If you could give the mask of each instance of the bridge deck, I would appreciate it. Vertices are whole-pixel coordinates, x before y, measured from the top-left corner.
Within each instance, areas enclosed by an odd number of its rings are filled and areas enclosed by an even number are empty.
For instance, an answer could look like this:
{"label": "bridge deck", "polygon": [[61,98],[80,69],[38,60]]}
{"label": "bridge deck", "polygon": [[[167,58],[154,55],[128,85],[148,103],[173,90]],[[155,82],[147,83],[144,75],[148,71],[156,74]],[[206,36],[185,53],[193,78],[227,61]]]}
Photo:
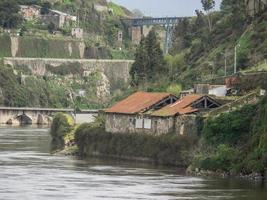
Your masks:
{"label": "bridge deck", "polygon": [[130,26],[137,26],[154,25],[173,25],[177,24],[182,20],[190,17],[166,17],[164,18],[138,18],[126,19],[122,19],[122,21],[126,23]]}
{"label": "bridge deck", "polygon": [[[8,110],[17,111],[15,110],[20,111],[42,111],[59,112],[74,112],[74,109],[67,109],[51,108],[38,108],[22,107],[0,107],[0,110]],[[94,110],[81,110],[80,114],[81,113],[97,113],[100,111],[96,109]]]}

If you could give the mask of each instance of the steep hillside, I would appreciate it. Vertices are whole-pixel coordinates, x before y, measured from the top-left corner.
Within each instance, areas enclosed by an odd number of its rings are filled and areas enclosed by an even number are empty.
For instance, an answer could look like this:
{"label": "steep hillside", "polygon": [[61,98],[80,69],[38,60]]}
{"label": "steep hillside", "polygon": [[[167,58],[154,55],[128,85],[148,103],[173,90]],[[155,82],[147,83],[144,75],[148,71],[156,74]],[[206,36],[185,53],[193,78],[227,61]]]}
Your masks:
{"label": "steep hillside", "polygon": [[199,151],[196,154],[192,167],[193,171],[198,167],[197,173],[201,170],[208,170],[220,173],[225,173],[229,175],[250,175],[249,178],[258,178],[266,176],[265,172],[267,164],[267,133],[266,129],[267,121],[267,95],[256,105],[249,105],[245,106],[239,110],[233,112],[222,114],[218,117],[208,119],[205,123],[203,134]]}
{"label": "steep hillside", "polygon": [[[234,1],[222,0],[221,11],[214,12],[206,16],[202,11],[197,11],[197,17],[183,20],[175,29],[173,40],[173,47],[170,53],[172,55],[167,57],[167,61],[174,77],[178,82],[182,82],[186,88],[194,82],[202,82],[211,78],[227,75],[230,75],[234,73],[235,51],[236,46],[237,64],[237,71],[246,70],[254,66],[260,65],[262,63],[267,59],[267,14],[266,10],[260,12],[253,17],[247,15],[246,9],[243,0]],[[209,31],[208,23],[208,16],[209,16],[212,20],[212,27]]]}

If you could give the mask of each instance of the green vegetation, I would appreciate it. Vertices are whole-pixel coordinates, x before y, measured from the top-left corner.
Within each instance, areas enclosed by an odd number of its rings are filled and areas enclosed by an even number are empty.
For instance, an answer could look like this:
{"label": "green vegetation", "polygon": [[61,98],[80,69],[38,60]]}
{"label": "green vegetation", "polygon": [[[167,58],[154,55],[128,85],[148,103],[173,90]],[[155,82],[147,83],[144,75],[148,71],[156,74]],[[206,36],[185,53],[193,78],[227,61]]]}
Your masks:
{"label": "green vegetation", "polygon": [[266,12],[260,13],[253,18],[247,15],[245,1],[241,0],[223,0],[221,6],[221,11],[215,12],[209,12],[214,5],[214,1],[210,0],[202,0],[204,10],[207,11],[207,15],[200,11],[196,11],[196,17],[191,19],[185,19],[175,27],[173,42],[173,46],[170,52],[171,56],[167,56],[167,63],[174,75],[174,82],[178,83],[182,83],[185,88],[189,87],[197,81],[204,81],[224,75],[224,61],[226,55],[227,65],[227,75],[233,74],[234,54],[234,48],[237,44],[237,65],[238,71],[257,65],[267,58],[266,50],[267,35]]}
{"label": "green vegetation", "polygon": [[180,166],[186,166],[190,163],[191,159],[191,148],[195,145],[197,140],[193,138],[189,138],[175,135],[171,134],[168,135],[156,136],[144,134],[131,134],[127,133],[119,134],[114,134],[105,132],[102,120],[97,120],[97,122],[92,124],[84,124],[77,128],[75,135],[75,141],[78,147],[80,154],[88,157],[97,155],[102,156],[107,156],[119,158],[124,159],[139,159],[151,161],[157,164],[173,165]]}
{"label": "green vegetation", "polygon": [[65,88],[61,86],[54,80],[46,80],[42,78],[38,78],[33,76],[25,77],[15,75],[12,67],[0,65],[0,81],[0,89],[1,93],[0,94],[2,100],[1,105],[15,107],[52,107],[65,108],[72,104],[66,97],[68,93],[67,93]]}
{"label": "green vegetation", "polygon": [[[50,58],[80,58],[80,56],[79,45],[81,41],[77,40],[52,39],[51,38],[39,37],[38,37],[25,36],[23,37],[19,37],[19,46],[18,51],[16,56],[21,57],[31,57]],[[70,52],[70,48],[71,46],[71,50]]]}
{"label": "green vegetation", "polygon": [[0,42],[1,46],[0,51],[0,58],[5,57],[10,57],[11,55],[11,38],[7,35],[3,34],[5,35],[0,35]]}
{"label": "green vegetation", "polygon": [[231,173],[233,175],[241,173],[244,174],[250,174],[255,172],[263,174],[266,169],[267,163],[267,108],[267,95],[256,105],[249,105],[245,106],[239,110],[233,112],[222,114],[216,118],[206,120],[203,131],[200,152],[194,159],[193,166],[201,169]]}
{"label": "green vegetation", "polygon": [[134,62],[130,72],[132,79],[132,86],[142,86],[140,87],[146,86],[150,83],[154,83],[159,81],[157,80],[162,77],[162,74],[166,74],[167,72],[163,55],[163,53],[160,47],[160,44],[157,38],[156,32],[154,30],[150,31],[147,37],[142,39],[136,51],[135,58],[135,62]]}
{"label": "green vegetation", "polygon": [[71,116],[66,114],[60,113],[58,113],[54,116],[51,127],[50,134],[52,138],[51,149],[53,151],[58,150],[62,150],[67,142],[70,142],[71,139],[68,139],[72,137],[74,130],[74,122]]}
{"label": "green vegetation", "polygon": [[22,22],[22,18],[20,14],[19,13],[19,9],[20,11],[19,4],[15,1],[17,0],[1,0],[0,3],[0,26],[4,28],[12,28],[16,27]]}

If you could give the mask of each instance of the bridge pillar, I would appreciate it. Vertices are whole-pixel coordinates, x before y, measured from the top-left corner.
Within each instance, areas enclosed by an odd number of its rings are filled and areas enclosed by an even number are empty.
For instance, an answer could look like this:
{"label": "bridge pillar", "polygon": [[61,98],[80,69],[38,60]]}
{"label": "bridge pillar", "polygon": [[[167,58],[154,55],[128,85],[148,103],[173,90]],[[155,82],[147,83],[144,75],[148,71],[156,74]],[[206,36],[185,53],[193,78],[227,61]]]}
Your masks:
{"label": "bridge pillar", "polygon": [[170,49],[172,45],[172,41],[173,29],[174,29],[173,25],[169,24],[168,23],[165,27],[165,32],[166,30],[165,37],[164,52],[164,54],[168,54],[169,53],[169,49]]}
{"label": "bridge pillar", "polygon": [[129,29],[131,29],[131,33],[132,43],[138,45],[140,42],[142,38],[143,30],[142,32],[142,27],[140,26],[134,26]]}

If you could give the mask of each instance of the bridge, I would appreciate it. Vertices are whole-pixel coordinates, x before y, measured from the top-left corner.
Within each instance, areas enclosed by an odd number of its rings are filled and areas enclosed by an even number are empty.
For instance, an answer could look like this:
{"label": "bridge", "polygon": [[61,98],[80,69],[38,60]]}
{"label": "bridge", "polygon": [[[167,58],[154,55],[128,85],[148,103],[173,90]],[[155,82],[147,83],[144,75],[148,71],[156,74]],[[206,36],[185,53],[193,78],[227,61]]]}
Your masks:
{"label": "bridge", "polygon": [[[52,118],[55,114],[60,112],[62,113],[66,113],[73,117],[73,118],[76,122],[76,114],[77,114],[74,109],[66,109],[44,108],[38,108],[18,107],[0,107],[0,124],[20,125],[33,124],[43,125],[47,125],[51,124],[52,120]],[[96,115],[98,114],[98,110],[83,110],[78,113],[81,114],[87,114]]]}
{"label": "bridge", "polygon": [[174,27],[179,23],[185,19],[187,19],[190,17],[168,17],[164,18],[138,18],[126,19],[122,19],[123,23],[127,26],[131,28],[132,37],[132,41],[136,42],[134,43],[139,43],[142,35],[143,35],[143,26],[153,26],[157,25],[162,26],[164,27],[166,32],[165,36],[164,53],[167,54],[172,44],[172,35]]}

